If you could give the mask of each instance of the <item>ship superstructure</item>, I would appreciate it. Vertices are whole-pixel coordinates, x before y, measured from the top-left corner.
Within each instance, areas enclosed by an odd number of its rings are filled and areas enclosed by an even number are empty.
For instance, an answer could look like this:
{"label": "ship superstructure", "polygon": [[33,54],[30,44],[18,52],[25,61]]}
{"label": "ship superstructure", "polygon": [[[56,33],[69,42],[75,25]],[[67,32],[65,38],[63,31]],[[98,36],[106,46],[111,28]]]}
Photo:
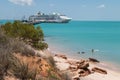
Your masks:
{"label": "ship superstructure", "polygon": [[67,17],[67,16],[56,13],[50,14],[46,14],[39,12],[35,15],[33,15],[29,16],[28,22],[33,24],[42,23],[67,23],[72,19]]}

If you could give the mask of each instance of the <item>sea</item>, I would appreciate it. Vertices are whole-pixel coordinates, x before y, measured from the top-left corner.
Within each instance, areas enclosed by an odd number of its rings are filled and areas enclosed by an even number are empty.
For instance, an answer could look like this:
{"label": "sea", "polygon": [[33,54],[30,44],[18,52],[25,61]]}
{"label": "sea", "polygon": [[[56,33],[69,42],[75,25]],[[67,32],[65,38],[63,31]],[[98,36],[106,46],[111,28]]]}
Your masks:
{"label": "sea", "polygon": [[[44,33],[45,38],[45,42],[47,42],[49,46],[49,49],[52,50],[53,53],[63,53],[70,57],[72,57],[76,59],[87,58],[95,58],[102,62],[106,62],[112,64],[118,68],[120,67],[120,21],[71,21],[68,23],[42,23],[35,26],[41,26],[42,29]],[[1,21],[0,22],[0,23],[4,23],[7,21],[5,20]]]}
{"label": "sea", "polygon": [[120,68],[120,21],[71,21],[68,23],[59,23],[61,24],[55,23],[44,23],[40,24],[45,34],[45,41],[49,44],[49,48],[55,53],[64,53],[69,56],[77,59],[84,58],[91,58],[89,57],[95,58],[101,61],[101,62],[105,62],[116,65],[116,67]]}

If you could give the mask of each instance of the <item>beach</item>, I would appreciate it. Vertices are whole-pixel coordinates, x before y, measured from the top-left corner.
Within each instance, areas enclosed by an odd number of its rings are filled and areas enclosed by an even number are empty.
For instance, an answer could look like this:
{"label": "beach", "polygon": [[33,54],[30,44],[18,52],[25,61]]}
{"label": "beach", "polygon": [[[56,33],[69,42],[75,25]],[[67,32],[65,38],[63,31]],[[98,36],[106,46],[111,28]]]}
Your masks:
{"label": "beach", "polygon": [[[53,56],[56,63],[56,67],[61,71],[65,71],[69,73],[68,75],[71,76],[72,80],[119,80],[120,78],[120,73],[111,69],[109,69],[106,67],[102,66],[103,63],[99,62],[101,63],[97,63],[91,62],[89,61],[84,59],[80,59],[80,60],[68,57],[66,55],[59,53],[61,54],[57,53],[54,55]],[[75,63],[77,62],[84,61],[82,60],[88,61],[89,65],[89,67],[88,68],[91,72],[92,68],[96,67],[106,71],[107,73],[107,74],[96,72],[92,72],[89,74],[84,75],[86,76],[81,76],[81,78],[79,73],[80,71],[78,68],[76,71],[75,67],[76,69]],[[79,78],[80,79],[75,79],[75,78]],[[71,70],[70,68],[71,66]],[[60,56],[61,55],[63,56]],[[109,68],[109,65],[108,66]]]}
{"label": "beach", "polygon": [[[89,64],[88,70],[89,68],[90,72],[92,68],[96,67],[104,70],[107,71],[107,74],[103,74],[95,72],[92,74],[90,73],[89,75],[82,77],[80,77],[80,80],[119,80],[120,78],[120,68],[119,70],[120,63],[119,65],[120,60],[119,56],[120,56],[119,52],[120,42],[119,43],[120,39],[118,36],[120,34],[119,29],[120,31],[120,23],[117,21],[71,21],[70,23],[66,24],[41,24],[43,30],[45,34],[45,41],[48,43],[50,50],[54,55],[53,54],[56,64],[57,68],[61,71],[65,72],[68,71],[68,74],[70,71],[70,77],[72,74],[72,78],[79,77],[80,74],[77,73],[81,71],[75,72],[71,72],[71,70],[67,70],[70,68],[70,66],[76,70],[76,66],[75,65],[70,65],[72,64],[67,62],[72,62],[74,63],[78,61],[79,62],[82,60],[88,60],[89,57],[94,58],[100,61],[100,63],[94,63],[88,62]],[[56,57],[55,54],[61,54],[66,56],[68,58],[66,59],[61,59],[60,57]],[[93,54],[92,49],[96,50],[95,51]]]}

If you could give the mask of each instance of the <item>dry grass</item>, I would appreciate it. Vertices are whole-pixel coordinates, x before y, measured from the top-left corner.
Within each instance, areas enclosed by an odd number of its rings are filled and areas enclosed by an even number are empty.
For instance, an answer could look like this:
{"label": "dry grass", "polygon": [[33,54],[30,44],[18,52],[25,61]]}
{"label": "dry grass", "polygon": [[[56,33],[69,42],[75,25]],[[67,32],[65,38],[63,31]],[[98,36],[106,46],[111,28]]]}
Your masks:
{"label": "dry grass", "polygon": [[0,31],[0,80],[3,80],[4,76],[7,75],[7,72],[10,66],[10,64],[9,57],[12,49],[10,48],[6,48],[9,46],[9,42],[7,38],[3,33],[4,32]]}
{"label": "dry grass", "polygon": [[52,56],[48,56],[50,57],[45,58],[48,63],[53,67],[55,67],[55,62]]}
{"label": "dry grass", "polygon": [[34,80],[36,79],[37,70],[36,72],[36,70],[32,70],[30,71],[28,67],[28,64],[24,63],[19,64],[21,65],[14,65],[14,67],[12,69],[15,76],[20,79],[25,80],[31,80],[29,79]]}
{"label": "dry grass", "polygon": [[16,57],[15,59],[14,56],[9,52],[7,51],[9,50],[7,50],[3,52],[3,50],[0,50],[0,80],[3,80],[5,76],[10,75],[10,72],[9,71],[11,68],[13,61],[16,61]]}
{"label": "dry grass", "polygon": [[[34,70],[28,71],[28,65],[23,63],[16,58],[13,54],[14,53],[18,52],[22,54],[22,55],[29,56],[34,56],[35,54],[35,52],[31,49],[27,47],[24,43],[25,42],[22,42],[16,39],[10,38],[5,35],[1,29],[0,30],[0,80],[4,80],[4,78],[5,76],[13,74],[15,76],[21,79],[25,79],[28,78],[34,80],[36,75],[36,70]],[[10,73],[12,74],[9,74]]]}
{"label": "dry grass", "polygon": [[[16,77],[22,80],[29,80],[27,79],[35,80],[37,72],[36,69],[32,69],[30,70],[28,66],[29,65],[21,61],[16,57],[12,54],[7,54],[9,53],[5,54],[0,54],[0,58],[1,56],[0,61],[0,80],[4,80],[4,77],[8,75],[11,75],[12,74],[12,77],[14,75]],[[8,73],[12,73],[10,74]]]}
{"label": "dry grass", "polygon": [[17,40],[12,40],[11,43],[11,47],[13,51],[11,52],[17,53],[21,53],[23,55],[30,56],[34,56],[35,54],[34,50],[33,50],[28,47],[29,46],[24,43],[24,42]]}
{"label": "dry grass", "polygon": [[60,76],[65,80],[72,80],[72,78],[67,74],[69,73],[64,73]]}

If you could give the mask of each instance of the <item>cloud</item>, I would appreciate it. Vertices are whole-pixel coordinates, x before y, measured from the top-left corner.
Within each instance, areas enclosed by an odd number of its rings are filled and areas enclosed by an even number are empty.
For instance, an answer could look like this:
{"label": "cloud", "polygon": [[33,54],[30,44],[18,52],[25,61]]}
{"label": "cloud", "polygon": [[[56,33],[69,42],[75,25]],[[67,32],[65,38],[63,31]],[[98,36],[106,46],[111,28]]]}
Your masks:
{"label": "cloud", "polygon": [[102,4],[98,6],[96,7],[98,8],[103,8],[107,7],[103,4]]}
{"label": "cloud", "polygon": [[7,0],[15,4],[22,5],[22,6],[25,5],[30,5],[28,6],[32,5],[33,1],[34,0]]}

